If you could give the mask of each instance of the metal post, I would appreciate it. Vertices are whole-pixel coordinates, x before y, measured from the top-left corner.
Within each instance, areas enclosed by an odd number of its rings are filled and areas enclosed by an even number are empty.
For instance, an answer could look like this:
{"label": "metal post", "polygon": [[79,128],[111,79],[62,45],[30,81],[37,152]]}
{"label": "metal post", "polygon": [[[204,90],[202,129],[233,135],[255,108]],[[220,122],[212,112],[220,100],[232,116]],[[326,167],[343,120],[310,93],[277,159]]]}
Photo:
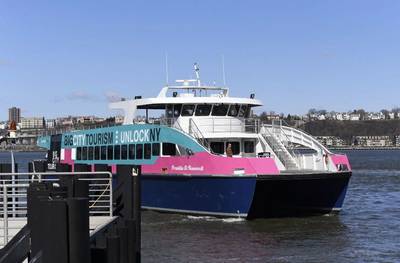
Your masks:
{"label": "metal post", "polygon": [[110,193],[109,196],[110,196],[109,199],[109,216],[112,217],[113,215],[113,187],[112,176],[110,173],[109,184],[109,190],[110,188],[109,193]]}
{"label": "metal post", "polygon": [[4,245],[7,244],[8,240],[8,210],[7,193],[7,187],[4,183],[3,188],[3,209],[4,215],[3,219],[4,229],[3,228],[4,232],[3,234],[4,238]]}
{"label": "metal post", "polygon": [[[15,218],[16,216],[16,198],[15,187],[12,187],[12,199],[11,197],[12,204],[12,217]],[[15,160],[13,151],[11,151],[11,161],[12,185],[15,185],[15,175],[14,175],[16,171],[15,170]]]}

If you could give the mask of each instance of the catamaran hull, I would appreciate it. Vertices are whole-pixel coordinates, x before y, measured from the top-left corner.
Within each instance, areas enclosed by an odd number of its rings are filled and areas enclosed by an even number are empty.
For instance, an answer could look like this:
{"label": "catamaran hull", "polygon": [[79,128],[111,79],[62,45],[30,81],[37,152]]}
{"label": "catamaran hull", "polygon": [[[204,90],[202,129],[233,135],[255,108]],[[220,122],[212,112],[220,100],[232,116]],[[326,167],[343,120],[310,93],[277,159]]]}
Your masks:
{"label": "catamaran hull", "polygon": [[315,214],[324,214],[340,210],[346,193],[351,172],[344,173],[304,174],[243,176],[189,176],[167,175],[142,175],[142,208],[166,212],[229,217],[244,217],[248,219],[291,216],[297,216]]}
{"label": "catamaran hull", "polygon": [[258,176],[254,197],[253,196],[252,205],[248,213],[247,219],[258,218],[295,216],[324,214],[340,211],[342,207],[346,194],[351,172],[342,172],[338,173],[324,173],[318,174],[314,173],[308,174],[291,174],[275,176]]}

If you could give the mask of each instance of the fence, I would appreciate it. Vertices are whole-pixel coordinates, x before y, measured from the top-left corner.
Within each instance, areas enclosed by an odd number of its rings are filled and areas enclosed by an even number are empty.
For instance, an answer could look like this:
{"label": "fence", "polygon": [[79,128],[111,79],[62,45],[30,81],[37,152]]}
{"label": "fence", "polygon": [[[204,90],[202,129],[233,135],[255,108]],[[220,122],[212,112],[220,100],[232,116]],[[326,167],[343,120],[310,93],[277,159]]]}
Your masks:
{"label": "fence", "polygon": [[109,172],[47,172],[43,173],[0,173],[0,247],[2,247],[26,224],[27,218],[27,190],[31,182],[47,182],[58,185],[60,181],[69,176],[77,176],[78,180],[87,181],[89,188],[89,215],[92,217],[113,217],[113,195],[112,174]]}

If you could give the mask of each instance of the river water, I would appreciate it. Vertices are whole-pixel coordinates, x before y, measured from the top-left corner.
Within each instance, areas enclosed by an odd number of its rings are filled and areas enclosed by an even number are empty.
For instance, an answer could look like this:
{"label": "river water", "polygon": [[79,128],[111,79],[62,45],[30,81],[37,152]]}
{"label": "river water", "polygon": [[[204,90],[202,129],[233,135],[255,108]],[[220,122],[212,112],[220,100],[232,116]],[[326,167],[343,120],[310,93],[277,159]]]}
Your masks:
{"label": "river water", "polygon": [[[353,172],[343,209],[339,215],[319,216],[296,218],[262,219],[250,221],[234,218],[221,219],[210,217],[200,217],[144,211],[142,215],[142,262],[400,262],[400,150],[377,150],[375,151],[346,151],[352,164]],[[27,160],[43,157],[43,153],[17,153],[16,158],[19,163],[25,163],[20,167],[20,171],[25,170]],[[0,152],[0,162],[9,160],[9,155]]]}

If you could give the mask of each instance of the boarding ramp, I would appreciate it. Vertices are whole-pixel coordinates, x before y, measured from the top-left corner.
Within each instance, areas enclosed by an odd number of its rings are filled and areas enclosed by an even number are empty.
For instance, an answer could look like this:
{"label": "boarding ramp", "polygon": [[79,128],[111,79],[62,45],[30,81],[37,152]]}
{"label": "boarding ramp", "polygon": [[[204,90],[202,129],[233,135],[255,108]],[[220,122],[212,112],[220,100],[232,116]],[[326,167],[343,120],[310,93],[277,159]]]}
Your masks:
{"label": "boarding ramp", "polygon": [[46,172],[42,173],[0,173],[0,248],[4,247],[27,223],[27,214],[28,210],[27,203],[27,191],[30,184],[34,182],[47,182],[58,186],[62,182],[60,181],[72,176],[76,177],[81,181],[85,181],[88,183],[89,199],[90,230],[94,231],[112,219],[113,215],[113,195],[112,174],[109,172]]}

